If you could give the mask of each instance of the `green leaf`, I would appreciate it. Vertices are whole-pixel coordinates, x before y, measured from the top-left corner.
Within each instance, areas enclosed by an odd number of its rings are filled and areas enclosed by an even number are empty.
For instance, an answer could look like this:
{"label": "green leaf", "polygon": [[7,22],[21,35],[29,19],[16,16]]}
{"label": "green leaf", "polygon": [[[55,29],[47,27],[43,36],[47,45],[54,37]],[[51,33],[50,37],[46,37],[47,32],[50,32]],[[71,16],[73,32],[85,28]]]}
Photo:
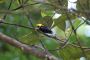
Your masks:
{"label": "green leaf", "polygon": [[48,38],[44,40],[43,41],[43,42],[45,46],[48,50],[54,50],[59,47],[59,45],[57,41],[53,39],[48,39]]}
{"label": "green leaf", "polygon": [[37,32],[33,30],[34,31],[32,31],[25,33],[21,36],[20,37],[19,39],[23,42],[30,45],[34,44],[39,43],[40,39],[39,33],[37,33]]}
{"label": "green leaf", "polygon": [[52,16],[54,14],[52,10],[41,10],[41,13],[42,17],[48,16]]}
{"label": "green leaf", "polygon": [[55,26],[58,26],[61,30],[65,31],[66,23],[65,24],[66,19],[67,19],[65,15],[62,15],[61,17],[53,21],[55,22]]}
{"label": "green leaf", "polygon": [[81,52],[80,48],[78,48],[68,45],[68,46],[60,50],[60,54],[63,59],[64,60],[75,60],[79,59],[79,58],[82,54],[82,50]]}
{"label": "green leaf", "polygon": [[73,25],[75,29],[80,25],[81,21],[79,18],[76,18],[73,24]]}

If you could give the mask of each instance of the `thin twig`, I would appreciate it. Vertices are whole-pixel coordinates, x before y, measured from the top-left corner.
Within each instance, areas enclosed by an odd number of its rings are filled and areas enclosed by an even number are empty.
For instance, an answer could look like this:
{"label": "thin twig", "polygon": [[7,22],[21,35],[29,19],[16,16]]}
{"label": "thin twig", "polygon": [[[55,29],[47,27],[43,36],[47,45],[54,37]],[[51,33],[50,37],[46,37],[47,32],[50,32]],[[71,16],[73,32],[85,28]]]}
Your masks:
{"label": "thin twig", "polygon": [[21,27],[29,29],[35,29],[33,27],[29,27],[17,24],[12,23],[2,22],[0,20],[0,23],[11,25]]}
{"label": "thin twig", "polygon": [[19,6],[11,10],[11,11],[15,11],[27,6],[35,5],[36,4],[40,4],[38,3],[33,3],[29,5],[26,4],[22,5],[22,4]]}
{"label": "thin twig", "polygon": [[[9,5],[8,10],[10,9],[13,2],[13,0],[11,0]],[[5,19],[7,15],[8,14],[5,14],[2,19],[4,19],[5,21]]]}
{"label": "thin twig", "polygon": [[68,19],[71,26],[74,33],[79,46],[80,46],[80,50],[81,49],[84,56],[87,57],[84,50],[81,45],[78,39],[77,35],[76,30],[75,30],[70,18],[68,15],[68,13],[66,13],[66,15]]}

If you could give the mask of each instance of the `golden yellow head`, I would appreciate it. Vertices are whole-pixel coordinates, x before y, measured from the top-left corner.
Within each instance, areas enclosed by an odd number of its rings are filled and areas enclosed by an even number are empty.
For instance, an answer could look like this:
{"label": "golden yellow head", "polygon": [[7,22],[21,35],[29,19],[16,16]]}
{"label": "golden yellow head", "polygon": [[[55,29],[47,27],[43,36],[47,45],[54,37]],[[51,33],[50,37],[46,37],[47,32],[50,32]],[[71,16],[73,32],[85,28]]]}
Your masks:
{"label": "golden yellow head", "polygon": [[35,25],[38,27],[45,26],[43,24],[39,24]]}

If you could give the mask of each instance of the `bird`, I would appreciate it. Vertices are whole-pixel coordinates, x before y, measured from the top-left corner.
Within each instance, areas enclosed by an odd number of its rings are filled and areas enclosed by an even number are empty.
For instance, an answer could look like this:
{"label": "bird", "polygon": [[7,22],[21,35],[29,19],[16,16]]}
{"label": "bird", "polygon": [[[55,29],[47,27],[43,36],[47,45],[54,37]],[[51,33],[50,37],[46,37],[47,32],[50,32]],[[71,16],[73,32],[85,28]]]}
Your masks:
{"label": "bird", "polygon": [[38,29],[38,30],[46,34],[53,34],[53,31],[49,28],[46,26],[42,24],[38,24],[36,25]]}

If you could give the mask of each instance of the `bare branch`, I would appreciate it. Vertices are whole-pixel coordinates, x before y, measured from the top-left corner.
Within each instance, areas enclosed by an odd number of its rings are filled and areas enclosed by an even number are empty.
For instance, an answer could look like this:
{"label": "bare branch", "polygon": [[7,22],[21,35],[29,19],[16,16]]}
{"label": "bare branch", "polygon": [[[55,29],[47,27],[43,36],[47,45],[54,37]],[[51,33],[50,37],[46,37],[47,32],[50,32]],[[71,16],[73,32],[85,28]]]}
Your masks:
{"label": "bare branch", "polygon": [[[18,41],[17,40],[5,35],[2,33],[0,33],[0,40],[1,40],[11,45],[21,49],[23,51],[29,53],[31,53],[37,57],[44,59],[47,58],[49,60],[58,60],[58,58],[55,57],[47,51],[38,51],[35,47],[29,46]],[[59,59],[59,60],[60,60],[61,59]]]}

